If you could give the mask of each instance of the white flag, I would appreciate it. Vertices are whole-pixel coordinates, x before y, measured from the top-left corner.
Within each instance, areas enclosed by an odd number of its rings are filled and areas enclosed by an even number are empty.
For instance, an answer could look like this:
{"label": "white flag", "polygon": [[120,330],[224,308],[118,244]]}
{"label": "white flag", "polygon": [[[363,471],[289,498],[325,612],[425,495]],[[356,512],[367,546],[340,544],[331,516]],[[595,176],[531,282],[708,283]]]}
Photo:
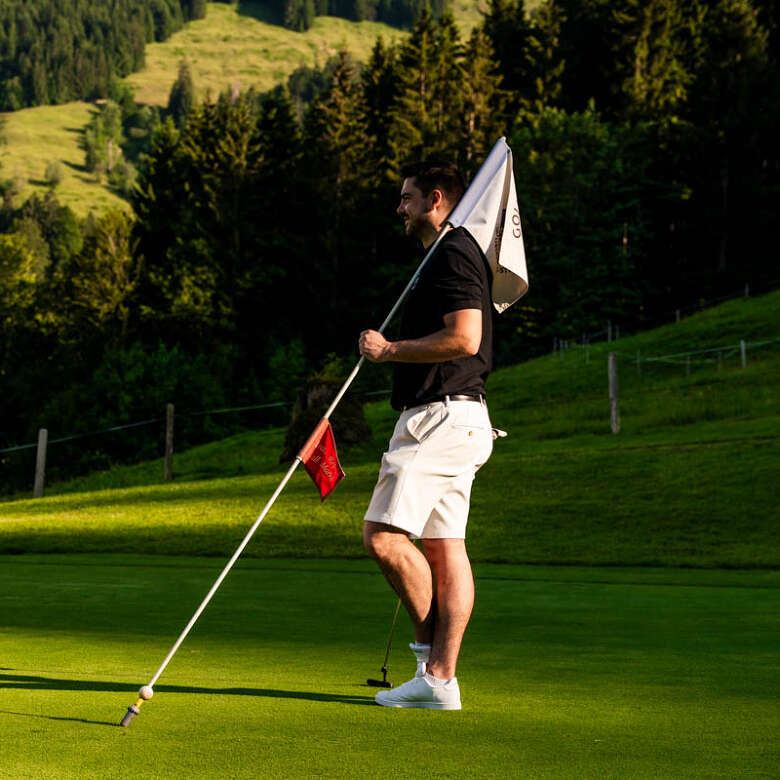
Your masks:
{"label": "white flag", "polygon": [[454,227],[464,226],[474,238],[486,256],[493,273],[492,298],[494,306],[499,313],[504,311],[528,291],[528,277],[520,216],[518,207],[513,170],[512,152],[502,136],[497,142],[458,204],[446,221]]}

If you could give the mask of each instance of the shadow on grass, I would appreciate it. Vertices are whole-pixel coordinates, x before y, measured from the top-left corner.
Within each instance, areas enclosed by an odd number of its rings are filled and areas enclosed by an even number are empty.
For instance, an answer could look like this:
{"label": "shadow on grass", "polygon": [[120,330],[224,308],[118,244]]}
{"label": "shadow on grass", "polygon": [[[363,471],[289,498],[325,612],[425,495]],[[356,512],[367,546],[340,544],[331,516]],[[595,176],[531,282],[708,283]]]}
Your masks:
{"label": "shadow on grass", "polygon": [[[373,697],[342,694],[335,694],[256,688],[212,688],[168,685],[163,685],[155,688],[156,693],[214,694],[263,697],[289,699],[299,699],[312,701],[363,705],[374,705]],[[132,684],[105,681],[87,680],[74,680],[15,674],[0,674],[0,688],[35,690],[58,690],[116,692],[127,691],[135,695],[138,691]],[[81,720],[73,718],[51,718],[57,720]]]}
{"label": "shadow on grass", "polygon": [[51,720],[56,721],[76,722],[94,725],[110,726],[111,727],[116,728],[118,724],[104,721],[96,721],[79,718],[74,718],[58,716],[36,715],[38,714],[10,711],[4,710],[0,710],[0,714],[16,716]]}
{"label": "shadow on grass", "polygon": [[74,171],[81,173],[87,173],[86,165],[74,163],[66,160],[64,160],[62,164]]}

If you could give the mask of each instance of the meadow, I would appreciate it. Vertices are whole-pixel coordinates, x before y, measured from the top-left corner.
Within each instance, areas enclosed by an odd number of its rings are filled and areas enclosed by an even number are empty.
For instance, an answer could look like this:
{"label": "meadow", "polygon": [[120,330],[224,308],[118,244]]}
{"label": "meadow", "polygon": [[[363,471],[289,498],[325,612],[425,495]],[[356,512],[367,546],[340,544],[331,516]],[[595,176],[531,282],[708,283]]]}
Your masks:
{"label": "meadow", "polygon": [[79,101],[57,106],[42,106],[1,114],[3,141],[0,145],[0,177],[13,182],[18,191],[15,202],[21,203],[35,193],[42,197],[51,187],[46,177],[48,165],[58,163],[61,180],[53,190],[60,203],[68,206],[79,216],[84,217],[91,211],[102,212],[112,208],[122,208],[129,211],[129,204],[87,170],[85,163],[84,129],[97,110],[93,104]]}
{"label": "meadow", "polygon": [[261,91],[266,91],[285,81],[292,71],[301,66],[321,66],[341,48],[347,49],[357,61],[367,61],[376,40],[380,36],[388,43],[402,39],[407,33],[384,24],[372,22],[353,22],[335,17],[317,17],[311,28],[304,32],[291,31],[276,24],[268,17],[264,4],[243,2],[238,5],[209,3],[206,18],[190,23],[165,42],[148,44],[146,48],[146,63],[144,68],[126,79],[133,89],[137,102],[167,106],[170,90],[181,62],[186,61],[190,68],[197,95],[202,98],[210,93],[213,98],[236,83],[242,91],[251,87]]}

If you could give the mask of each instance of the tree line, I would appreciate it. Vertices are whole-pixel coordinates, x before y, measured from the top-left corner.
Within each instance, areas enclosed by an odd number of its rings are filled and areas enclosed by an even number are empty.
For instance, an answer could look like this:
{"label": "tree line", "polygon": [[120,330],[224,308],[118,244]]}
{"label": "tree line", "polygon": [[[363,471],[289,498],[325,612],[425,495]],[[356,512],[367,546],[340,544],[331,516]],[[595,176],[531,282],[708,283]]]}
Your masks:
{"label": "tree line", "polygon": [[268,5],[279,21],[286,27],[293,30],[302,31],[309,29],[317,16],[330,15],[356,21],[377,21],[403,28],[410,28],[426,6],[436,18],[440,17],[447,4],[446,0],[272,0]]}
{"label": "tree line", "polygon": [[112,78],[123,77],[143,67],[146,41],[164,41],[187,21],[204,17],[206,12],[205,0],[74,0],[0,0],[0,111],[10,111],[25,107],[48,104],[57,104],[79,99],[93,99],[106,96]]}
{"label": "tree line", "polygon": [[[498,136],[507,135],[513,155],[531,282],[529,295],[497,319],[498,362],[509,363],[548,351],[554,336],[568,338],[603,328],[607,317],[627,327],[641,327],[655,313],[775,277],[775,264],[763,248],[771,244],[780,161],[774,139],[780,107],[776,21],[770,4],[725,0],[704,4],[688,0],[547,0],[529,14],[518,0],[492,0],[483,23],[464,41],[448,11],[437,19],[424,7],[407,40],[395,47],[378,40],[369,61],[361,66],[342,51],[321,69],[301,70],[286,84],[266,94],[229,92],[197,104],[189,72],[180,72],[165,116],[141,119],[140,109],[120,96],[95,132],[124,145],[139,144],[137,180],[128,192],[134,216],[113,213],[81,223],[51,195],[15,207],[8,199],[0,214],[0,381],[4,406],[1,446],[33,440],[36,428],[93,430],[158,415],[166,400],[191,410],[292,398],[304,377],[318,369],[338,374],[338,358],[353,359],[357,332],[380,323],[419,260],[395,217],[401,164],[431,155],[455,160],[471,177]],[[79,448],[82,467],[156,452],[156,443],[129,434],[119,442]],[[227,430],[205,415],[188,421],[183,441],[191,443]],[[383,386],[387,377],[371,369],[361,381]]]}

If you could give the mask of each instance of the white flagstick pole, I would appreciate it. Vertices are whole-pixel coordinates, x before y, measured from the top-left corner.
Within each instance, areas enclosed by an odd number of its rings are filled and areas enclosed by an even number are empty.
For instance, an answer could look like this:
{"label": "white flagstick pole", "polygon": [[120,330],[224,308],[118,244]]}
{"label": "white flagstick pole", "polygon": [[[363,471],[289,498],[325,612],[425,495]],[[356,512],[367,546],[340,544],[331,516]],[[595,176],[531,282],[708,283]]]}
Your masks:
{"label": "white flagstick pole", "polygon": [[[315,430],[301,449],[280,483],[209,591],[157,670],[147,686],[143,686],[139,692],[139,698],[134,705],[130,706],[120,725],[127,726],[139,712],[141,704],[153,696],[153,687],[164,671],[237,560],[299,465],[303,461],[301,455],[312,443],[312,439],[321,432],[322,422],[328,419],[357,375],[364,362],[362,356],[344,383]],[[428,251],[399,298],[378,331],[383,331],[395,315],[409,291],[419,276],[423,268],[443,237],[450,229],[450,225],[445,225]]]}

